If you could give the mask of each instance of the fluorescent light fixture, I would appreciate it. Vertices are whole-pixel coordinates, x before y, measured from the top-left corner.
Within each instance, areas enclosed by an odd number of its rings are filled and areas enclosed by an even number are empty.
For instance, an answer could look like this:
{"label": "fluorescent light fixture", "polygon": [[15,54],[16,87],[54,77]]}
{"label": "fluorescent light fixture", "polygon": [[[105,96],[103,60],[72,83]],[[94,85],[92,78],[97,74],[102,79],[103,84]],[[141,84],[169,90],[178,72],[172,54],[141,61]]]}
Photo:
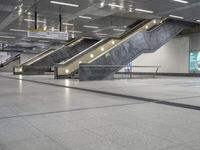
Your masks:
{"label": "fluorescent light fixture", "polygon": [[97,35],[102,36],[107,36],[109,34],[101,33],[96,33]]}
{"label": "fluorescent light fixture", "polygon": [[0,38],[4,38],[13,39],[17,37],[12,36],[0,36]]}
{"label": "fluorescent light fixture", "polygon": [[114,31],[125,32],[127,30],[121,29],[113,29]]}
{"label": "fluorescent light fixture", "polygon": [[82,33],[82,31],[73,31],[71,30],[68,32],[73,33]]}
{"label": "fluorescent light fixture", "polygon": [[190,2],[183,0],[173,0],[173,1],[186,4]]}
{"label": "fluorescent light fixture", "polygon": [[169,15],[170,17],[180,19],[184,19],[184,17],[173,15]]}
{"label": "fluorescent light fixture", "polygon": [[21,32],[27,32],[27,30],[17,29],[10,29],[10,31]]}
{"label": "fluorescent light fixture", "polygon": [[50,1],[50,3],[55,4],[68,6],[75,7],[79,7],[79,5],[75,4],[67,3],[55,1]]}
{"label": "fluorescent light fixture", "polygon": [[123,8],[125,6],[114,4],[110,3],[109,5],[108,3],[108,6],[120,8]]}
{"label": "fluorescent light fixture", "polygon": [[148,13],[155,13],[153,11],[147,10],[136,8],[135,11],[143,12]]}
{"label": "fluorescent light fixture", "polygon": [[49,43],[51,41],[43,40],[38,40],[38,42],[43,43]]}
{"label": "fluorescent light fixture", "polygon": [[[35,20],[31,19],[23,19],[26,21],[31,22],[35,22]],[[46,21],[37,20],[38,23],[46,23]]]}
{"label": "fluorescent light fixture", "polygon": [[88,37],[85,36],[81,38],[88,39],[93,39],[93,37]]}
{"label": "fluorescent light fixture", "polygon": [[94,26],[84,25],[85,28],[89,28],[98,29],[99,27],[98,26]]}
{"label": "fluorescent light fixture", "polygon": [[196,20],[196,21],[200,23],[200,20]]}
{"label": "fluorescent light fixture", "polygon": [[92,19],[92,17],[86,16],[79,16],[79,18],[86,19]]}
{"label": "fluorescent light fixture", "polygon": [[73,26],[75,24],[67,23],[61,23],[64,25]]}

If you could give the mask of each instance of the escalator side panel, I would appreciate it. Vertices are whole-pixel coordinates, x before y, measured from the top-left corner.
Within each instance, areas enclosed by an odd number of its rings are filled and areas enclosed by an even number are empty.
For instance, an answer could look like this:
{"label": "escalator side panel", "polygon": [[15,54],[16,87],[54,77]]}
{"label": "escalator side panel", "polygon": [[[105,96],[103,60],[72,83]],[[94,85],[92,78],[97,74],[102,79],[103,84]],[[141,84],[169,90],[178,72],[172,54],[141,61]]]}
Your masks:
{"label": "escalator side panel", "polygon": [[116,72],[122,68],[123,67],[113,68],[109,68],[109,69],[104,66],[109,65],[125,65],[129,63],[135,59],[137,57],[143,53],[148,52],[153,52],[158,49],[183,30],[191,26],[191,24],[174,20],[168,20],[157,28],[152,31],[148,32],[141,32],[137,33],[127,40],[122,43],[111,50],[108,54],[104,55],[90,64],[90,65],[95,65],[90,67],[86,66],[85,67],[87,71],[86,75],[84,69],[84,65],[81,65],[80,74],[80,78],[86,80],[95,79],[95,77],[93,77],[96,73],[94,72],[99,72],[99,68],[93,66],[101,65],[105,67],[101,68],[101,73],[96,80],[102,80],[107,78],[107,76],[111,76]]}
{"label": "escalator side panel", "polygon": [[89,47],[97,42],[98,42],[98,40],[84,39],[83,40],[73,46],[65,46],[61,48],[61,49],[54,52],[42,59],[34,63],[30,66],[23,66],[23,75],[32,75],[43,74],[46,72],[51,71],[52,67],[57,63],[59,63],[64,60],[68,59],[79,53],[85,49]]}

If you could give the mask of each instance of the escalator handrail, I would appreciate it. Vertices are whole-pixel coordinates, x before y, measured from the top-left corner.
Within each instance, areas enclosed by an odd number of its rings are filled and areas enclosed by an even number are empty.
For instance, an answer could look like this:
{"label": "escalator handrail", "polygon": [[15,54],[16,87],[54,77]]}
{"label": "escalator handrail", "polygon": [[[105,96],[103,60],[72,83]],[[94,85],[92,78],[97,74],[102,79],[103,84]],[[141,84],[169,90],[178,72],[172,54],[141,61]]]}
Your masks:
{"label": "escalator handrail", "polygon": [[145,23],[149,22],[149,20],[145,20],[143,21],[137,25],[133,28],[125,32],[119,36],[114,37],[110,37],[104,40],[102,40],[94,45],[93,45],[85,50],[81,53],[80,53],[77,55],[76,55],[70,59],[69,59],[65,62],[59,63],[61,64],[56,64],[56,66],[60,66],[67,65],[75,60],[80,57],[97,48],[105,43],[106,43],[112,40],[120,40],[127,36],[127,34],[131,34],[134,30],[136,30],[142,25],[147,24]]}
{"label": "escalator handrail", "polygon": [[53,48],[49,48],[49,49],[42,52],[35,56],[31,58],[27,61],[24,63],[19,65],[18,67],[21,67],[27,64],[32,65],[28,63],[33,62],[34,64],[34,60],[35,60],[40,57],[41,57],[47,53],[50,53],[51,51],[55,51],[54,52],[59,50],[66,46],[67,46],[79,40],[81,40],[77,38],[77,39],[70,40],[70,42],[64,45],[63,45],[60,47],[56,49]]}

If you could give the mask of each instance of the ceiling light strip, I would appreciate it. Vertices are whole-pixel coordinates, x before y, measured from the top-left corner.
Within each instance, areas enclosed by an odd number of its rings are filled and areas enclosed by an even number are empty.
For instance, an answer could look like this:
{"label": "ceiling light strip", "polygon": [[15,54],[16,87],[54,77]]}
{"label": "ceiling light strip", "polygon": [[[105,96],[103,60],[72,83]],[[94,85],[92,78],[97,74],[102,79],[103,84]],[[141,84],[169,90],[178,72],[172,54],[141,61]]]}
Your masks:
{"label": "ceiling light strip", "polygon": [[180,16],[173,15],[169,15],[170,17],[180,19],[184,19],[184,17]]}
{"label": "ceiling light strip", "polygon": [[10,31],[21,32],[27,32],[27,30],[17,29],[10,29]]}
{"label": "ceiling light strip", "polygon": [[135,11],[143,12],[148,13],[155,13],[153,11],[149,10],[142,9],[136,8]]}
{"label": "ceiling light strip", "polygon": [[75,7],[79,7],[79,5],[75,4],[67,3],[55,1],[50,1],[50,3],[55,4],[68,6]]}
{"label": "ceiling light strip", "polygon": [[86,16],[78,16],[79,18],[86,19],[92,19],[92,17]]}
{"label": "ceiling light strip", "polygon": [[186,4],[190,2],[183,0],[173,0],[173,1]]}
{"label": "ceiling light strip", "polygon": [[84,25],[85,28],[89,28],[98,29],[99,27],[98,26],[94,26]]}
{"label": "ceiling light strip", "polygon": [[[24,19],[25,21],[30,22],[35,22],[35,20],[31,19]],[[37,20],[38,23],[46,23],[46,21]]]}
{"label": "ceiling light strip", "polygon": [[125,32],[127,30],[121,29],[113,29],[113,31]]}
{"label": "ceiling light strip", "polygon": [[13,39],[17,37],[12,36],[0,36],[0,38],[8,38]]}
{"label": "ceiling light strip", "polygon": [[123,8],[125,6],[114,4],[110,3],[112,4],[108,4],[108,6],[120,8]]}

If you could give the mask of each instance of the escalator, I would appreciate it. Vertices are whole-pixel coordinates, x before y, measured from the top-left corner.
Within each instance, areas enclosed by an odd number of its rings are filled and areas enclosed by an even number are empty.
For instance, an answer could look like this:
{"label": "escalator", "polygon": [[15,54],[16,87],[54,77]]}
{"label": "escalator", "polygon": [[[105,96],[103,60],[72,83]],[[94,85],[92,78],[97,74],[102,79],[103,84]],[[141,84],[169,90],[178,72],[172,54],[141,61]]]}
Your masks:
{"label": "escalator", "polygon": [[168,19],[162,19],[160,20],[146,20],[141,23],[127,32],[121,36],[117,38],[113,38],[105,40],[100,44],[95,47],[93,47],[83,54],[78,55],[75,57],[62,64],[56,65],[55,72],[55,78],[70,78],[79,71],[80,80],[97,80],[112,79],[114,74],[126,65],[131,62],[136,58],[143,53],[149,53],[153,52],[158,49],[182,31],[187,28],[191,27],[193,24],[181,21]]}
{"label": "escalator", "polygon": [[54,65],[70,58],[79,53],[84,49],[85,49],[96,43],[99,40],[85,39],[81,38],[79,39],[75,39],[69,42],[65,45],[59,48],[52,48],[41,53],[35,56],[26,62],[14,68],[14,74],[32,75],[36,75],[45,74],[45,72],[51,72]]}
{"label": "escalator", "polygon": [[9,58],[3,63],[0,64],[0,72],[12,72],[14,66],[21,64],[20,63],[20,54],[18,54]]}

